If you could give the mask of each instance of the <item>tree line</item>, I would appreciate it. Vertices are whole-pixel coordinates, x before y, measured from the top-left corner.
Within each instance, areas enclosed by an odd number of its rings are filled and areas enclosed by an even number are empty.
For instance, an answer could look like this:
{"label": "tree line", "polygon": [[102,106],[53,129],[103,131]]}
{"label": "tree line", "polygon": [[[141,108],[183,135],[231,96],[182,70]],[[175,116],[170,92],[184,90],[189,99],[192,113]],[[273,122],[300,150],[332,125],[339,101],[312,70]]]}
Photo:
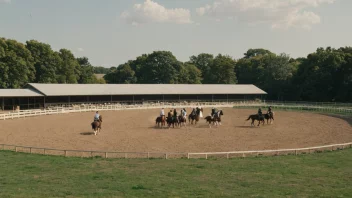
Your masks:
{"label": "tree line", "polygon": [[105,83],[104,80],[97,79],[94,74],[94,67],[89,63],[88,58],[84,57],[75,58],[71,51],[66,49],[60,49],[58,52],[53,50],[50,45],[33,40],[28,41],[24,44],[10,39],[0,38],[0,88],[20,88],[29,82],[36,83]]}
{"label": "tree line", "polygon": [[[123,84],[239,84],[253,84],[269,93],[267,99],[279,100],[345,102],[352,102],[352,47],[343,47],[336,49],[330,47],[324,48],[319,48],[314,52],[305,57],[295,59],[284,53],[276,54],[265,49],[249,49],[241,59],[235,59],[230,56],[219,54],[215,56],[211,54],[204,53],[190,57],[189,61],[181,62],[169,51],[156,51],[152,53],[142,55],[118,66],[109,68],[92,66],[86,57],[75,57],[68,49],[62,49],[57,52],[53,50],[50,45],[33,40],[28,41],[24,44],[10,39],[0,38],[0,88],[19,88],[29,82],[42,83],[76,83],[89,84],[100,83]],[[94,73],[106,74],[103,79],[97,79]]]}

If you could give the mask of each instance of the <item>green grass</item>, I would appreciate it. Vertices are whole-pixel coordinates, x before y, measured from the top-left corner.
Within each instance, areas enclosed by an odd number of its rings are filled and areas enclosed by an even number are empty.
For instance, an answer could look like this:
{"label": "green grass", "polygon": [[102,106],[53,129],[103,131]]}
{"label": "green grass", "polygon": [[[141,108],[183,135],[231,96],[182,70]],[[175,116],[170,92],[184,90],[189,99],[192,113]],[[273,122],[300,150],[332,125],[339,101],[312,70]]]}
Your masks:
{"label": "green grass", "polygon": [[213,159],[208,160],[196,159],[189,160],[185,159],[169,160],[155,159],[151,160],[143,159],[112,159],[90,158],[68,158],[52,156],[33,155],[8,151],[0,151],[0,197],[34,197],[38,198],[43,197],[271,197],[351,197],[352,193],[351,183],[352,179],[352,148],[341,151],[318,153],[308,155],[292,156],[262,157],[255,158]]}

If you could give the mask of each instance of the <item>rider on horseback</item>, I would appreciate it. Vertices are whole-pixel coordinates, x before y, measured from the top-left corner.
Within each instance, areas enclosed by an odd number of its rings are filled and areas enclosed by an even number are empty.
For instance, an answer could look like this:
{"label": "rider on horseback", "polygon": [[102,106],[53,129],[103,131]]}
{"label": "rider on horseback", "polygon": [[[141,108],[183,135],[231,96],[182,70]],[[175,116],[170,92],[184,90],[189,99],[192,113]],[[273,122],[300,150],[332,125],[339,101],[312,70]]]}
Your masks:
{"label": "rider on horseback", "polygon": [[185,119],[187,119],[187,113],[185,108],[184,107],[182,111],[181,109],[182,115],[184,118]]}
{"label": "rider on horseback", "polygon": [[178,121],[177,112],[175,108],[173,114],[173,119],[177,121]]}
{"label": "rider on horseback", "polygon": [[165,115],[164,108],[162,108],[160,112],[160,116],[161,118],[165,117]]}
{"label": "rider on horseback", "polygon": [[94,116],[94,121],[100,121],[100,116],[97,110],[96,113]]}
{"label": "rider on horseback", "polygon": [[272,114],[272,107],[270,105],[268,108],[268,113],[269,115]]}
{"label": "rider on horseback", "polygon": [[211,116],[213,120],[214,117],[217,113],[216,109],[214,108],[212,108]]}
{"label": "rider on horseback", "polygon": [[262,111],[260,107],[258,110],[258,114],[261,118],[262,114]]}

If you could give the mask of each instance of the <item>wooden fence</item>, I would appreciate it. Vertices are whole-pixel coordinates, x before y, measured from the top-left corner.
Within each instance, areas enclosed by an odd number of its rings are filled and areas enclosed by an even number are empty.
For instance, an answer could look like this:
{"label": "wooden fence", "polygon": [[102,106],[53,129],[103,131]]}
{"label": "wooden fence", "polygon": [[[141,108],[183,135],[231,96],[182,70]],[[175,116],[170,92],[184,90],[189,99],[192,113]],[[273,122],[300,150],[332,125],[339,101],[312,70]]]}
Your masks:
{"label": "wooden fence", "polygon": [[203,158],[207,159],[210,157],[220,157],[228,159],[236,157],[264,156],[288,155],[292,155],[307,154],[318,152],[340,150],[347,148],[352,148],[352,142],[348,143],[340,144],[335,144],[322,146],[302,148],[287,149],[269,150],[242,151],[222,152],[183,153],[167,152],[124,152],[102,151],[75,150],[58,149],[48,148],[43,148],[26,146],[10,145],[4,144],[0,144],[1,150],[8,150],[17,152],[21,152],[34,154],[51,155],[57,155],[67,157],[91,157],[114,158],[144,158],[148,159],[153,158],[162,158],[167,159],[174,158],[185,158],[189,159],[198,158]]}
{"label": "wooden fence", "polygon": [[[46,148],[42,148],[23,146],[0,144],[0,147],[4,150],[13,150],[17,152],[24,152],[51,155],[86,157],[90,157],[99,156],[105,158],[159,158],[161,157],[166,159],[171,158],[185,158],[204,157],[207,159],[212,156],[228,158],[237,157],[244,157],[252,155],[262,155],[299,154],[304,153],[319,152],[325,150],[343,149],[352,146],[352,143],[347,143],[343,144],[336,144],[323,146],[303,148],[271,150],[245,151],[221,152],[184,153],[152,152],[122,152],[100,151],[69,150]],[[241,102],[215,102],[180,103],[158,104],[130,105],[112,104],[90,105],[67,107],[57,107],[41,110],[27,110],[15,112],[11,112],[4,114],[0,114],[0,120],[22,118],[35,116],[59,114],[66,113],[74,113],[95,111],[114,110],[152,109],[164,107],[165,108],[182,108],[199,106],[206,107],[234,107],[240,108],[261,107],[269,105],[279,109],[288,109],[329,112],[341,112],[349,114],[352,114],[352,109],[345,107],[341,107],[331,106],[327,107],[311,104],[298,104],[270,103],[254,101],[245,101]]]}
{"label": "wooden fence", "polygon": [[193,108],[197,106],[208,107],[223,107],[246,108],[256,108],[260,107],[271,106],[275,109],[298,110],[325,112],[352,114],[352,106],[323,106],[311,104],[286,103],[276,102],[278,103],[269,102],[271,103],[256,101],[239,101],[235,102],[205,102],[183,103],[160,103],[148,104],[130,105],[112,104],[78,105],[67,107],[52,107],[42,110],[38,109],[30,110],[23,110],[19,111],[0,114],[0,120],[4,120],[37,116],[67,113],[75,113],[97,111],[111,111],[125,110],[148,109],[152,109],[164,107],[165,108]]}

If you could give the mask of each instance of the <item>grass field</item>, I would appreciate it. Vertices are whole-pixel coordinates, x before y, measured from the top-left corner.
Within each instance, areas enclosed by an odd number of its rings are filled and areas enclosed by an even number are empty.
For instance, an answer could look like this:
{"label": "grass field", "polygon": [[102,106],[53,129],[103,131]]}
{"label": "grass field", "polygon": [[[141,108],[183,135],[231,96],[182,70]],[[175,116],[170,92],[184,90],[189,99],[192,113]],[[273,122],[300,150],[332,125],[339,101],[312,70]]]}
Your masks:
{"label": "grass field", "polygon": [[175,160],[149,159],[130,159],[70,158],[24,154],[7,151],[0,151],[0,197],[101,197],[245,197],[352,197],[351,183],[352,179],[352,149],[338,151],[296,156],[283,156],[271,157],[222,159],[198,160],[179,159]]}

